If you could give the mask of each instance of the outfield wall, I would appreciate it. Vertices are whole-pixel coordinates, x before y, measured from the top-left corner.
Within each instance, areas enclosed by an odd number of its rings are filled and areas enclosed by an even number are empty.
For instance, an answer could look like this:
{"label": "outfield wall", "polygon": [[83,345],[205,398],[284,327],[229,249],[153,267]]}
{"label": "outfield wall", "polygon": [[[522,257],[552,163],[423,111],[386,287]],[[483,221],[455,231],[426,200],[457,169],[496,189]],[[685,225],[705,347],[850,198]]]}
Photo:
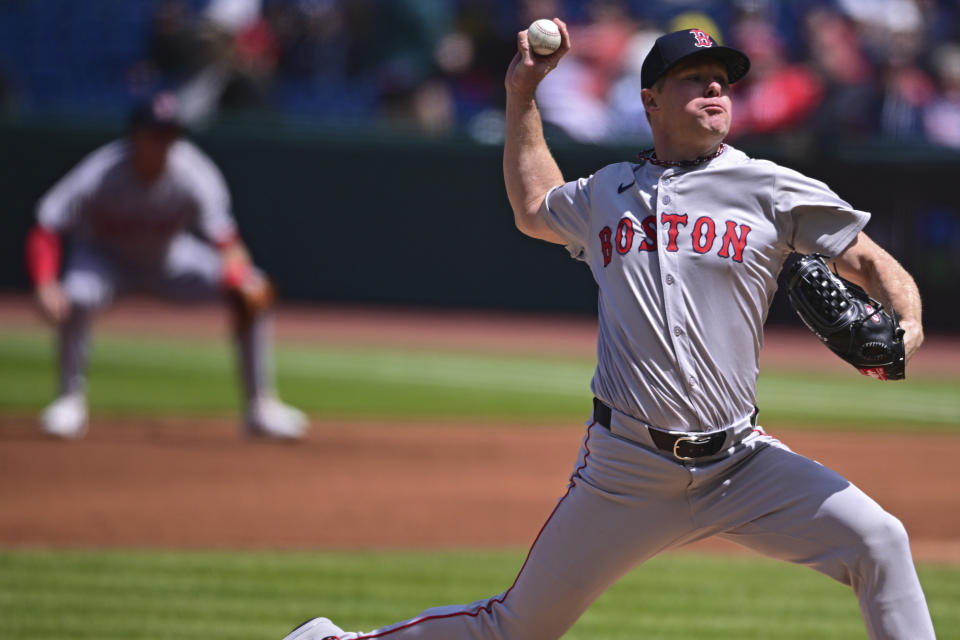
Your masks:
{"label": "outfield wall", "polygon": [[[502,181],[501,148],[461,139],[432,140],[405,136],[311,131],[260,122],[253,124],[233,123],[195,136],[221,167],[234,194],[235,213],[257,261],[276,278],[286,299],[391,304],[591,312],[595,306],[595,289],[587,269],[567,256],[563,249],[523,237],[514,228]],[[844,198],[875,215],[867,230],[916,275],[926,300],[926,320],[930,329],[955,330],[960,304],[953,295],[960,276],[960,202],[955,185],[960,172],[960,153],[900,147],[855,147],[817,155],[786,153],[784,149],[746,145],[745,151],[775,160],[827,182]],[[0,184],[5,211],[0,220],[0,290],[27,289],[21,241],[32,220],[34,204],[43,191],[92,148],[120,133],[118,128],[45,123],[0,125]],[[586,175],[606,162],[633,159],[636,149],[557,144],[551,146],[566,176]],[[798,322],[780,295],[771,312],[771,323]]]}

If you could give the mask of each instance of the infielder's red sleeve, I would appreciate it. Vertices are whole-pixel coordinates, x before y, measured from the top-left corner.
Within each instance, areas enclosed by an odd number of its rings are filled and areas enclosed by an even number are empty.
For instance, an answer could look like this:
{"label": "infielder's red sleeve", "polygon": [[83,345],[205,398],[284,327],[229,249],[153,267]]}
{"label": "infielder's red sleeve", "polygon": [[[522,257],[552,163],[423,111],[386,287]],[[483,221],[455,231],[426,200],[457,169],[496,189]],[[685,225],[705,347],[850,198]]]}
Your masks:
{"label": "infielder's red sleeve", "polygon": [[230,289],[239,289],[254,271],[249,261],[243,260],[230,260],[225,263],[222,274],[222,283],[225,288]]}
{"label": "infielder's red sleeve", "polygon": [[228,238],[215,243],[221,254],[222,263],[221,283],[227,290],[240,289],[255,270],[246,249],[238,234],[234,234]]}
{"label": "infielder's red sleeve", "polygon": [[58,275],[60,265],[62,250],[60,238],[57,234],[39,225],[35,225],[29,232],[26,239],[25,254],[27,271],[34,285],[40,285],[56,279]]}

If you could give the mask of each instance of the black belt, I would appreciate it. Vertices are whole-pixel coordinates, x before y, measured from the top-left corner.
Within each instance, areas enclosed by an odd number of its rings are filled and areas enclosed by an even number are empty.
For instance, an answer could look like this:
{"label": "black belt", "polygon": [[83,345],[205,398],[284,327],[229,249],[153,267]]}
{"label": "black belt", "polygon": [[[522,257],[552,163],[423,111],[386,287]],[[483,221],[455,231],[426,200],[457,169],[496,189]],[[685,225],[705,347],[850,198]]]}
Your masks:
{"label": "black belt", "polygon": [[[674,434],[650,427],[646,427],[652,440],[658,449],[670,453],[679,460],[689,460],[711,456],[716,454],[722,450],[727,435],[725,431],[721,431],[707,434]],[[610,430],[612,410],[598,399],[594,397],[594,421]]]}

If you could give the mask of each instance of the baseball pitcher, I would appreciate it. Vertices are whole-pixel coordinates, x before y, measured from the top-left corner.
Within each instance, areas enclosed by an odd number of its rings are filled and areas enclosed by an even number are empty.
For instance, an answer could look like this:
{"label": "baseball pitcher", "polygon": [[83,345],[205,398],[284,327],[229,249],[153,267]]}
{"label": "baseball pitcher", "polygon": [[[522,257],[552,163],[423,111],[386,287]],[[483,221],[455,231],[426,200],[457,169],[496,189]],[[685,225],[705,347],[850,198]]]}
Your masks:
{"label": "baseball pitcher", "polygon": [[[592,381],[593,413],[566,492],[536,538],[515,582],[504,593],[472,604],[431,609],[414,618],[367,633],[345,633],[326,618],[313,618],[287,636],[287,640],[382,638],[393,640],[547,640],[561,637],[596,599],[622,576],[658,553],[711,536],[720,536],[768,556],[811,567],[853,588],[870,638],[910,640],[934,638],[934,632],[903,525],[844,477],[788,448],[759,425],[756,392],[762,329],[783,265],[791,253],[826,255],[834,269],[895,312],[900,324],[890,341],[902,340],[906,361],[922,343],[919,293],[910,275],[861,231],[871,216],[850,206],[823,183],[767,161],[754,159],[725,143],[733,107],[729,87],[749,71],[749,59],[737,50],[717,45],[708,33],[693,28],[658,38],[642,67],[643,102],[655,143],[636,160],[605,166],[589,177],[565,181],[544,140],[534,91],[572,46],[565,24],[556,21],[563,35],[560,50],[546,57],[531,54],[525,32],[518,33],[518,52],[507,72],[507,133],[503,160],[506,189],[518,229],[527,235],[561,245],[589,267],[599,288],[598,364]],[[813,306],[827,320],[847,313],[830,292],[840,290],[815,268],[802,271],[817,292]],[[675,603],[696,612],[695,601]]]}

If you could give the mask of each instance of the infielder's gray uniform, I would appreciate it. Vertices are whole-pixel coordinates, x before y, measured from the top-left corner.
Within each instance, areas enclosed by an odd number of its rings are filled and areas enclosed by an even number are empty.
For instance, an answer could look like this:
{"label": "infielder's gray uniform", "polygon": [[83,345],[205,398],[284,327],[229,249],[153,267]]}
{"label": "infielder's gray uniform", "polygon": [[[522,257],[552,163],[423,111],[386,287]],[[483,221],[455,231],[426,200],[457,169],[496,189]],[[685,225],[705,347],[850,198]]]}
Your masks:
{"label": "infielder's gray uniform", "polygon": [[[59,328],[61,394],[83,391],[91,312],[110,304],[116,296],[133,291],[175,300],[190,301],[211,300],[223,296],[221,255],[210,243],[227,243],[238,234],[230,209],[231,201],[224,178],[212,161],[190,141],[179,138],[169,149],[165,172],[148,186],[132,170],[130,141],[120,138],[92,152],[62,178],[41,198],[36,215],[41,227],[69,238],[63,281],[64,290],[72,305],[71,317]],[[240,359],[247,398],[253,398],[270,388],[268,354],[269,336],[266,317],[259,317],[239,335]],[[195,231],[210,241],[200,240]]]}
{"label": "infielder's gray uniform", "polygon": [[591,386],[598,401],[567,491],[540,532],[514,585],[500,596],[466,605],[427,610],[419,617],[366,634],[348,633],[341,638],[538,640],[560,638],[596,598],[624,574],[655,554],[714,534],[776,558],[808,565],[854,588],[871,638],[929,639],[935,636],[902,524],[856,487],[829,469],[795,453],[756,425],[755,392],[763,325],[783,262],[792,251],[836,256],[848,246],[870,217],[853,209],[825,185],[770,162],[754,160],[728,145],[718,157],[694,167],[664,167],[649,163],[619,163],[549,191],[542,211],[575,257],[588,263],[599,286],[598,366]]}

